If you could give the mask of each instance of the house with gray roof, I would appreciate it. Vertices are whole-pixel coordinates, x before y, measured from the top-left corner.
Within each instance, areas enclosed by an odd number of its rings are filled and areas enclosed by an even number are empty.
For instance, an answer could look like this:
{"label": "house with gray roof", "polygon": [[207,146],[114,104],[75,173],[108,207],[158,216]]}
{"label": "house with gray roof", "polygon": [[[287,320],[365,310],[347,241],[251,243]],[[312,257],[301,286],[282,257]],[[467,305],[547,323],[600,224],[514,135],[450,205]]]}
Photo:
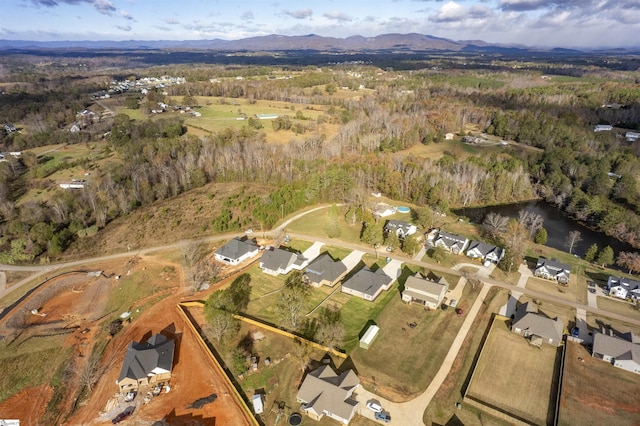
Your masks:
{"label": "house with gray roof", "polygon": [[504,257],[505,251],[503,248],[499,247],[480,241],[472,240],[466,252],[467,256],[473,259],[479,259],[483,263],[487,261],[497,264]]}
{"label": "house with gray roof", "polygon": [[145,342],[130,342],[126,352],[122,368],[118,379],[116,383],[119,387],[121,391],[127,391],[136,390],[141,386],[154,384],[167,381],[171,378],[175,345],[174,341],[161,334],[154,335]]}
{"label": "house with gray roof", "polygon": [[449,252],[456,254],[461,254],[465,250],[469,243],[468,239],[464,237],[454,234],[449,233],[444,231],[439,231],[437,237],[434,239],[433,244],[436,247],[442,247]]}
{"label": "house with gray roof", "polygon": [[384,232],[388,234],[390,232],[395,232],[397,236],[401,239],[403,239],[410,235],[417,233],[417,227],[409,222],[397,220],[388,220],[384,227]]}
{"label": "house with gray roof", "polygon": [[547,279],[555,280],[560,283],[564,284],[568,284],[571,270],[570,266],[553,259],[538,258],[537,264],[534,273],[535,276]]}
{"label": "house with gray roof", "polygon": [[640,299],[640,282],[630,279],[622,277],[609,276],[607,286],[610,296],[625,300],[629,298],[635,301],[636,300]]}
{"label": "house with gray roof", "polygon": [[610,363],[616,367],[632,372],[640,374],[640,336],[630,333],[625,334],[621,337],[599,333],[595,333],[593,342],[592,355],[594,357]]}
{"label": "house with gray roof", "polygon": [[259,252],[259,247],[254,242],[244,239],[234,238],[215,252],[214,258],[220,262],[232,265],[236,265],[248,259],[256,256]]}
{"label": "house with gray roof", "polygon": [[536,306],[531,301],[520,305],[516,310],[515,316],[512,322],[511,331],[528,339],[531,344],[539,347],[543,343],[555,346],[561,345],[564,328],[564,324],[557,318],[552,319],[540,314]]}
{"label": "house with gray roof", "polygon": [[299,254],[278,248],[273,248],[264,252],[260,260],[260,267],[263,272],[276,276],[281,274],[286,275],[294,269],[301,270],[308,265],[308,259]]}
{"label": "house with gray roof", "polygon": [[338,375],[329,365],[325,365],[307,374],[296,396],[298,402],[302,403],[301,410],[314,420],[321,420],[325,415],[343,424],[348,424],[355,414],[359,404],[353,397],[353,393],[359,388],[359,379],[352,369]]}
{"label": "house with gray roof", "polygon": [[375,300],[380,293],[389,289],[394,280],[383,272],[382,267],[373,272],[368,267],[364,267],[357,272],[342,284],[342,292],[349,294],[371,301]]}
{"label": "house with gray roof", "polygon": [[435,282],[421,275],[409,276],[405,282],[402,294],[402,300],[407,303],[424,305],[426,309],[437,309],[443,301],[446,293],[448,290],[449,284],[443,276]]}
{"label": "house with gray roof", "polygon": [[312,261],[307,267],[304,273],[303,278],[306,282],[315,287],[319,287],[325,285],[332,287],[347,273],[347,267],[341,261],[333,259],[328,253],[324,253]]}

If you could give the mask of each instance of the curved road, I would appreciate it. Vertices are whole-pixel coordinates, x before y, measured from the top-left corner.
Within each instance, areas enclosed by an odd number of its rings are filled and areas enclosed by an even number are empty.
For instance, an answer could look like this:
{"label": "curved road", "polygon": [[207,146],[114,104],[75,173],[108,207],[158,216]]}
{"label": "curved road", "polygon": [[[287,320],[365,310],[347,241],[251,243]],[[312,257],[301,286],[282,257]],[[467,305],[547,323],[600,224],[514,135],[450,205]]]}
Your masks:
{"label": "curved road", "polygon": [[[423,415],[424,411],[450,371],[452,365],[490,288],[493,286],[516,291],[534,298],[578,309],[640,326],[640,321],[591,306],[570,301],[526,288],[519,287],[489,278],[486,274],[478,273],[477,276],[484,284],[478,296],[466,315],[466,317],[447,354],[441,368],[422,394],[412,400],[402,403],[397,403],[386,400],[362,388],[357,392],[361,403],[361,414],[372,419],[374,414],[364,407],[366,401],[373,398],[381,402],[384,408],[392,412],[392,425],[416,425],[423,424]],[[135,250],[128,252],[51,265],[29,266],[0,265],[0,270],[13,271],[34,271],[33,275],[21,281],[8,289],[0,289],[0,299],[11,291],[43,274],[65,267],[77,266],[146,254],[156,251],[181,248],[190,244],[212,242],[228,239],[243,235],[243,233],[229,233],[192,240],[184,240],[172,244]],[[405,257],[378,251],[370,247],[334,239],[288,232],[290,237],[311,241],[315,241],[361,251],[378,256],[383,256],[427,268],[436,272],[460,275],[458,271],[454,269]],[[268,234],[275,234],[286,231],[286,226],[304,215],[329,207],[325,205],[308,210],[289,218]]]}

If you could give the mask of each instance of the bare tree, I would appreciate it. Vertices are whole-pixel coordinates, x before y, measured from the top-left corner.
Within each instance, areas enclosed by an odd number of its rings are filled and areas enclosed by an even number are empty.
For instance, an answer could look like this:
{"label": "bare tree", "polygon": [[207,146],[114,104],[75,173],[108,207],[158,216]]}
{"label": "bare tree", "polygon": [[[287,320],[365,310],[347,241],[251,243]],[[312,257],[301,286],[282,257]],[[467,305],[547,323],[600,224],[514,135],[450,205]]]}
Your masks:
{"label": "bare tree", "polygon": [[484,218],[483,226],[487,231],[491,235],[495,236],[505,231],[508,223],[509,222],[509,218],[496,213],[491,212]]}
{"label": "bare tree", "polygon": [[569,253],[572,254],[572,251],[574,247],[578,242],[582,240],[580,231],[575,230],[570,232],[569,233],[565,241],[565,243],[569,250]]}
{"label": "bare tree", "polygon": [[220,345],[225,337],[229,335],[237,329],[237,323],[231,314],[219,309],[215,309],[207,316],[208,326],[208,330]]}
{"label": "bare tree", "polygon": [[[517,265],[522,261],[528,237],[527,231],[522,224],[515,220],[510,220],[504,234],[504,240],[507,253],[501,264],[504,269],[508,268],[510,270],[513,265]],[[510,265],[507,267],[504,265]]]}
{"label": "bare tree", "polygon": [[79,377],[80,384],[86,389],[90,395],[96,382],[103,373],[99,370],[99,356],[94,352],[83,364],[81,363],[82,358],[79,358],[74,364],[74,368]]}
{"label": "bare tree", "polygon": [[640,272],[640,253],[636,252],[620,252],[617,259],[617,265],[628,269],[630,275],[634,272]]}
{"label": "bare tree", "polygon": [[529,238],[533,238],[534,235],[537,230],[542,228],[544,221],[541,215],[528,210],[520,210],[518,216],[518,221],[524,228],[528,230],[529,234]]}
{"label": "bare tree", "polygon": [[296,270],[287,279],[284,287],[281,292],[279,299],[276,305],[276,309],[280,314],[284,321],[294,328],[297,328],[300,324],[300,320],[303,315],[303,309],[309,293],[309,287],[302,282],[302,274]]}

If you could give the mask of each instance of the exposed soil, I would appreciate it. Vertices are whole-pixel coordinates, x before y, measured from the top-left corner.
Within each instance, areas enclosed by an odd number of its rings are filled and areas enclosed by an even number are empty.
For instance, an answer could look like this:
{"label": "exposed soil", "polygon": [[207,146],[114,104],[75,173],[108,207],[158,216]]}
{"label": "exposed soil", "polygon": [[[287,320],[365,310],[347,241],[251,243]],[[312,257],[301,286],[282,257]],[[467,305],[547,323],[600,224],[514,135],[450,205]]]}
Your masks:
{"label": "exposed soil", "polygon": [[0,418],[5,419],[19,419],[21,426],[30,426],[37,425],[45,411],[47,404],[53,393],[53,389],[47,385],[25,389],[17,394],[0,403]]}

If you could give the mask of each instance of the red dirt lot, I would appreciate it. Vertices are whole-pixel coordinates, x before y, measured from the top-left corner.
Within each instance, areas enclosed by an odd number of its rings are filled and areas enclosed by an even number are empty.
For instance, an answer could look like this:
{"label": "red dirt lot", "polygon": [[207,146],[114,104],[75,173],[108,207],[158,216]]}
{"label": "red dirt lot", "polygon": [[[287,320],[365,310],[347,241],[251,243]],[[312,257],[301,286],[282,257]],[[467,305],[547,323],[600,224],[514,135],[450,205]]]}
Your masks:
{"label": "red dirt lot", "polygon": [[[169,297],[144,313],[133,323],[125,327],[107,347],[103,361],[106,370],[98,382],[90,399],[67,423],[73,425],[87,425],[110,424],[111,420],[128,405],[137,405],[136,411],[131,418],[147,424],[163,419],[171,425],[213,424],[235,426],[251,424],[222,375],[218,373],[211,361],[197,343],[191,332],[184,323],[177,310],[178,297]],[[140,392],[136,400],[129,404],[122,403],[103,415],[99,414],[104,410],[107,403],[118,390],[115,382],[119,375],[127,345],[131,340],[140,341],[144,340],[156,333],[161,333],[176,340],[176,348],[171,382],[171,390],[168,394],[164,392],[150,401],[147,405],[143,405],[144,391]],[[187,408],[192,402],[213,393],[218,394],[218,399],[200,409]]]}
{"label": "red dirt lot", "polygon": [[[37,425],[40,419],[44,413],[48,402],[54,391],[47,385],[43,385],[36,387],[26,389],[16,394],[4,401],[0,405],[0,419],[20,419],[20,426],[30,426]],[[28,403],[29,409],[25,411],[25,403]]]}

